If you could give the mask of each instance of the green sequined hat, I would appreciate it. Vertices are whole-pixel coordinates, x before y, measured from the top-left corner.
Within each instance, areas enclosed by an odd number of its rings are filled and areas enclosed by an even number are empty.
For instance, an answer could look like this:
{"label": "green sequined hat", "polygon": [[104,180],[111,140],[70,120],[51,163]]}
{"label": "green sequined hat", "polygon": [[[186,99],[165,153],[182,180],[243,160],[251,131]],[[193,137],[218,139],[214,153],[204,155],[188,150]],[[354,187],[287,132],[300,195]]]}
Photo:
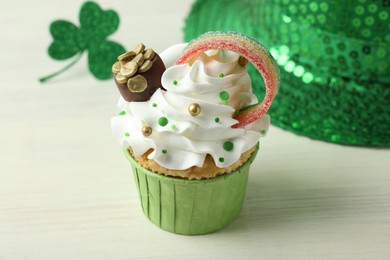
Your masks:
{"label": "green sequined hat", "polygon": [[[390,0],[256,0],[216,0],[212,1],[198,0],[194,4],[186,21],[185,32],[185,40],[188,41],[207,31],[226,30],[238,31],[256,38],[267,46],[279,65],[281,72],[281,85],[280,90],[269,112],[272,117],[272,123],[277,126],[308,137],[343,144],[369,146],[390,146]],[[249,70],[254,84],[263,84],[260,75],[251,66]],[[255,93],[262,99],[263,93]]]}

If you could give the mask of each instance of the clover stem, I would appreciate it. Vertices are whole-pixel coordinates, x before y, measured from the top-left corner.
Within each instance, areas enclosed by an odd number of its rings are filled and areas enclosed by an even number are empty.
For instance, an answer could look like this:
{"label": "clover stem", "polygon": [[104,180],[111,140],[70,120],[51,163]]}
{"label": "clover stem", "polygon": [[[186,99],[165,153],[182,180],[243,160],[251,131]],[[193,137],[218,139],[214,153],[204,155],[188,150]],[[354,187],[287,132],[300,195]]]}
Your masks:
{"label": "clover stem", "polygon": [[69,64],[60,70],[47,76],[39,78],[39,80],[42,84],[43,83],[56,76],[62,73],[70,68],[76,63],[79,61],[83,53],[84,52],[79,52],[75,57],[73,61]]}

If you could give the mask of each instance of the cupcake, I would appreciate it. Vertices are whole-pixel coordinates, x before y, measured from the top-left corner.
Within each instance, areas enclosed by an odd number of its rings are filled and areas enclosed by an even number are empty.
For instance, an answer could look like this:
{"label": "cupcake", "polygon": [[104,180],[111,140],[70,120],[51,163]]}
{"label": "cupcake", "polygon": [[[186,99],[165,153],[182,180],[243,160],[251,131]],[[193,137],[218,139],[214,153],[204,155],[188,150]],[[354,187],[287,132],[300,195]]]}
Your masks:
{"label": "cupcake", "polygon": [[[244,199],[250,165],[256,155],[259,145],[259,139],[266,135],[271,120],[266,113],[276,93],[279,83],[278,71],[274,61],[263,45],[251,38],[235,32],[209,32],[188,43],[175,45],[164,51],[160,55],[140,44],[134,50],[121,55],[113,66],[116,84],[122,96],[118,104],[120,111],[118,116],[112,118],[112,130],[115,137],[121,144],[127,157],[131,163],[143,210],[146,216],[155,224],[165,230],[179,234],[193,235],[211,233],[228,225],[239,215]],[[265,99],[260,103],[252,91],[251,81],[245,65],[250,61],[263,77],[266,87]]]}

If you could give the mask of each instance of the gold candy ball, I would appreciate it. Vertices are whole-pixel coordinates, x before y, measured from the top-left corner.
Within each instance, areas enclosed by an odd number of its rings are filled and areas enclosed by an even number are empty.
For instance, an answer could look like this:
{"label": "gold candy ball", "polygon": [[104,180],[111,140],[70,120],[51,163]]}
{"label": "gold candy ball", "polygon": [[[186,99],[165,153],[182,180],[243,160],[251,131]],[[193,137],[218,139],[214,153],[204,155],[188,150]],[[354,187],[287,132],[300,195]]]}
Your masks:
{"label": "gold candy ball", "polygon": [[149,126],[144,126],[142,129],[142,134],[146,137],[151,135],[153,131],[151,127]]}
{"label": "gold candy ball", "polygon": [[198,116],[201,112],[201,107],[200,105],[196,103],[193,103],[189,105],[188,109],[189,113],[193,116]]}

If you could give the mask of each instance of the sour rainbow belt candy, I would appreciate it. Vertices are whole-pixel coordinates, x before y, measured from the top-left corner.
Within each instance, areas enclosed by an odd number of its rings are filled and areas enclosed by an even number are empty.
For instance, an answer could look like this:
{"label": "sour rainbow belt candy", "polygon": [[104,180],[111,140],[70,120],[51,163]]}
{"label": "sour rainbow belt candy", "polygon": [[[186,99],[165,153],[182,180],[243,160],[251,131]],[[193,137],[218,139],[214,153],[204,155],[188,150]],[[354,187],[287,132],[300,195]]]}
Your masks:
{"label": "sour rainbow belt candy", "polygon": [[266,92],[264,99],[259,103],[241,110],[233,117],[240,122],[233,126],[235,128],[242,127],[255,121],[267,112],[277,92],[280,82],[278,66],[266,48],[259,42],[253,38],[234,32],[208,32],[191,41],[188,45],[183,54],[177,61],[176,64],[192,63],[200,53],[209,50],[213,50],[222,49],[231,51],[240,54],[255,66],[263,78],[265,84]]}

